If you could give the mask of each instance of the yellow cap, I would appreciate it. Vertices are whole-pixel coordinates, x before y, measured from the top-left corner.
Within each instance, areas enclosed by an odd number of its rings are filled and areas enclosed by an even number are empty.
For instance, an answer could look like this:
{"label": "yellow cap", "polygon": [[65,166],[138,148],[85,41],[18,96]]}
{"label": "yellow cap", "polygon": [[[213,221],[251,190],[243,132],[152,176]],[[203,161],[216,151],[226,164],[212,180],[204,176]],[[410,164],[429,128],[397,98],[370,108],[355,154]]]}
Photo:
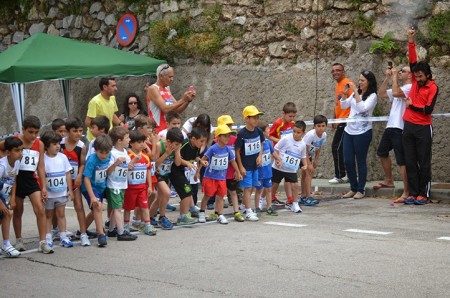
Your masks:
{"label": "yellow cap", "polygon": [[230,124],[234,124],[234,121],[233,121],[231,116],[229,115],[224,115],[220,116],[217,120],[217,125],[219,126],[225,124],[225,125]]}
{"label": "yellow cap", "polygon": [[214,132],[216,137],[218,137],[220,135],[227,134],[231,133],[231,129],[225,124],[221,124],[223,125],[220,125],[216,128]]}
{"label": "yellow cap", "polygon": [[250,116],[264,115],[263,114],[265,113],[260,112],[255,106],[251,105],[250,106],[246,106],[243,111],[243,117],[246,118]]}

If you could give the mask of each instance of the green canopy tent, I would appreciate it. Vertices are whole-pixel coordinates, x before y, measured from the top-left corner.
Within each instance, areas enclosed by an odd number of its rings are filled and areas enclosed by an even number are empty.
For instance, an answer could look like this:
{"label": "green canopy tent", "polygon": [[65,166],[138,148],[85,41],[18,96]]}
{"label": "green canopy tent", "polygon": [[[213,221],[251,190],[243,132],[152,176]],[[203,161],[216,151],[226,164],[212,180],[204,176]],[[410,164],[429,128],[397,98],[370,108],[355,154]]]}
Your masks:
{"label": "green canopy tent", "polygon": [[121,76],[137,76],[155,74],[157,67],[165,61],[112,48],[50,35],[38,33],[20,43],[0,53],[0,83],[10,84],[16,115],[20,127],[23,120],[25,99],[24,84],[48,80],[60,80],[67,114],[70,115],[70,80],[82,78]]}

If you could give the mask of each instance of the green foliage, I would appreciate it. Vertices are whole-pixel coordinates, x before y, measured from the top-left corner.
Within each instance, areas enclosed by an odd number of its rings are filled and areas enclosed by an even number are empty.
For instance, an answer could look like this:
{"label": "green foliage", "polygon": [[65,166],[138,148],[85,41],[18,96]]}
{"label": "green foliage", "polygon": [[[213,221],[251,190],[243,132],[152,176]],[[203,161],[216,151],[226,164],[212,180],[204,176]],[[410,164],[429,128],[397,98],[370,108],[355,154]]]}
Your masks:
{"label": "green foliage", "polygon": [[370,46],[369,51],[370,54],[379,53],[381,54],[392,55],[398,52],[400,48],[395,42],[391,41],[391,40],[393,33],[391,32],[387,32],[389,33],[386,33],[382,40],[374,43]]}
{"label": "green foliage", "polygon": [[14,20],[25,20],[35,0],[1,0],[0,9],[0,24],[7,24]]}
{"label": "green foliage", "polygon": [[443,45],[450,46],[450,11],[446,11],[441,13],[437,14],[430,19],[429,26],[429,39],[432,44]]}
{"label": "green foliage", "polygon": [[374,19],[366,17],[363,12],[360,11],[358,15],[355,19],[353,23],[354,28],[358,28],[365,31],[370,32],[373,30],[373,25]]}

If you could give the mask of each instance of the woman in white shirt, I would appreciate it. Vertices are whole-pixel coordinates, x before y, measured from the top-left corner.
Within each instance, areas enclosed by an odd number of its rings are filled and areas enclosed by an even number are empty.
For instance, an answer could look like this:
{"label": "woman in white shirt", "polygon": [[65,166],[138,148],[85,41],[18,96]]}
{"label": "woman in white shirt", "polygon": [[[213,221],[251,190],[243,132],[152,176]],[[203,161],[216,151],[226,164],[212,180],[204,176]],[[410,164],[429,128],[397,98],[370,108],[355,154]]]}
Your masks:
{"label": "woman in white shirt", "polygon": [[[359,89],[352,81],[345,86],[343,97],[340,104],[343,109],[350,107],[350,112],[349,119],[359,119],[354,122],[349,122],[344,130],[343,145],[344,157],[345,165],[351,188],[351,190],[342,197],[347,198],[362,199],[365,195],[365,187],[367,175],[367,156],[370,143],[372,139],[372,122],[366,119],[372,116],[375,107],[377,103],[377,84],[376,79],[373,73],[369,71],[363,71],[359,77]],[[346,99],[346,95],[349,89],[354,92]],[[358,176],[356,170],[356,162],[358,167]]]}

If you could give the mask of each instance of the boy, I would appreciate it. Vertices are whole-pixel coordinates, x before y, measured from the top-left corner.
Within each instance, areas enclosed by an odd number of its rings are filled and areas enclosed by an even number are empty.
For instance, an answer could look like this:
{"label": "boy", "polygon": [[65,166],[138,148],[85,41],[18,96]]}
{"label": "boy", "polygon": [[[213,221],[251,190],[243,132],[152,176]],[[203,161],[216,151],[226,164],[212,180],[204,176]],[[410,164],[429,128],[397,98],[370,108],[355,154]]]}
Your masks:
{"label": "boy", "polygon": [[266,139],[263,146],[262,166],[258,168],[259,174],[258,172],[259,180],[255,193],[255,206],[257,215],[261,213],[263,202],[262,192],[264,191],[267,204],[267,214],[273,216],[277,216],[278,214],[272,207],[272,198],[271,194],[272,182],[272,174],[271,157],[274,151],[273,147],[270,140],[268,140],[269,134],[269,127],[267,123],[263,121],[259,121],[258,127],[262,130]]}
{"label": "boy", "polygon": [[[172,128],[173,127],[181,128],[181,115],[174,111],[169,111],[165,116],[166,121],[168,125],[168,128],[163,130],[158,133],[158,135],[161,139],[165,139],[167,134],[168,129]],[[183,136],[186,140],[187,136],[186,133],[182,130]]]}
{"label": "boy", "polygon": [[156,235],[156,231],[154,227],[150,222],[149,211],[148,198],[152,192],[152,183],[151,170],[152,166],[150,157],[144,152],[146,136],[137,130],[132,130],[129,134],[130,140],[129,144],[131,149],[127,152],[131,160],[128,166],[128,187],[125,191],[123,208],[124,210],[124,229],[130,232],[129,220],[130,222],[130,211],[137,209],[144,223],[143,231],[147,235],[151,236]]}
{"label": "boy", "polygon": [[10,224],[12,216],[12,212],[8,205],[8,200],[12,209],[16,203],[9,200],[11,191],[15,192],[15,178],[18,173],[20,165],[20,160],[22,156],[23,144],[19,138],[15,137],[8,137],[3,144],[6,151],[6,156],[0,159],[0,179],[1,185],[0,200],[0,223],[2,226],[2,234],[3,238],[2,253],[9,257],[18,257],[21,253],[11,245],[9,238]]}
{"label": "boy", "polygon": [[[165,215],[165,207],[166,207],[170,197],[170,189],[168,185],[171,168],[174,161],[176,151],[179,151],[184,138],[180,129],[178,128],[172,128],[168,130],[165,140],[161,140],[156,144],[158,157],[155,164],[157,171],[157,197],[155,201],[153,201],[150,207],[150,216],[155,216],[159,207],[160,214],[158,224],[162,229],[169,230],[173,229],[173,224],[169,221]],[[154,217],[152,221],[156,221]]]}
{"label": "boy", "polygon": [[[306,145],[302,140],[306,127],[305,123],[302,121],[296,121],[294,125],[292,134],[280,140],[275,146],[273,155],[274,161],[272,165],[273,171],[273,175],[272,180],[273,184],[273,188],[277,188],[279,184],[283,179],[291,184],[294,193],[298,195],[298,181],[297,172],[301,163],[303,164],[302,169],[306,170],[307,166],[306,155]],[[291,211],[295,213],[300,213],[302,211],[298,203],[298,198],[296,195],[293,202],[290,206]]]}
{"label": "boy", "polygon": [[46,131],[41,135],[41,140],[44,144],[45,153],[44,155],[44,159],[46,178],[46,184],[48,191],[48,199],[45,204],[47,223],[47,228],[46,241],[51,248],[53,247],[52,226],[52,218],[53,214],[56,214],[57,220],[57,225],[60,231],[60,245],[64,247],[73,247],[73,243],[69,239],[66,234],[66,228],[65,207],[68,200],[68,197],[73,198],[71,172],[72,168],[66,156],[59,152],[60,148],[61,136],[53,131]]}
{"label": "boy", "polygon": [[246,106],[243,111],[243,115],[246,125],[238,133],[235,145],[236,151],[236,158],[240,174],[241,174],[244,179],[240,181],[240,185],[244,190],[243,202],[246,209],[245,219],[249,221],[258,221],[258,218],[251,208],[250,197],[251,199],[252,188],[258,186],[258,169],[262,164],[262,160],[263,144],[265,140],[263,133],[258,127],[259,115],[264,115],[254,106]]}
{"label": "boy", "polygon": [[[97,116],[96,118],[92,119],[90,126],[90,131],[94,138],[100,136],[98,135],[108,134],[110,127],[110,123],[107,117],[105,116]],[[95,152],[94,146],[95,142],[95,139],[93,139],[89,144],[87,152],[86,159],[92,154]]]}
{"label": "boy", "polygon": [[202,183],[202,187],[204,194],[201,204],[199,216],[199,222],[203,223],[206,222],[206,218],[205,211],[209,197],[216,195],[215,212],[218,217],[217,221],[221,224],[228,224],[228,221],[223,214],[223,196],[225,196],[227,192],[226,183],[226,176],[229,163],[232,165],[235,170],[234,177],[237,180],[241,180],[242,178],[235,160],[234,154],[227,145],[229,142],[231,131],[227,125],[223,124],[218,126],[215,131],[215,135],[217,139],[217,143],[210,147],[205,153],[202,159],[203,163],[201,163],[195,175],[195,180],[198,180],[202,166],[208,161]]}
{"label": "boy", "polygon": [[104,233],[102,222],[102,203],[106,186],[106,172],[108,168],[111,157],[112,143],[111,138],[107,135],[98,135],[95,141],[94,146],[95,153],[88,157],[86,163],[83,173],[82,193],[86,200],[91,210],[86,219],[86,226],[88,227],[94,219],[98,235],[98,243],[99,247],[103,247],[107,245],[106,235]]}
{"label": "boy", "polygon": [[128,186],[127,182],[128,172],[128,165],[131,160],[125,148],[129,146],[129,132],[127,128],[121,126],[117,126],[112,128],[109,134],[111,138],[113,145],[111,152],[111,157],[107,171],[106,193],[106,197],[108,201],[108,207],[111,207],[109,230],[107,234],[110,237],[117,237],[117,241],[132,241],[137,239],[137,236],[124,231],[123,221],[121,211],[124,200],[124,193]]}
{"label": "boy", "polygon": [[[269,140],[272,141],[274,146],[284,137],[288,136],[292,134],[294,124],[294,120],[296,116],[297,110],[296,105],[292,102],[287,102],[283,107],[282,116],[275,121],[270,129],[269,136]],[[284,184],[288,204],[292,203],[293,199],[292,188],[288,182]],[[272,202],[274,206],[282,206],[283,204],[276,196],[276,192],[278,191],[278,187],[272,187]]]}
{"label": "boy", "polygon": [[[306,144],[307,154],[307,170],[302,170],[301,182],[302,194],[299,203],[308,206],[312,206],[320,203],[310,195],[312,186],[311,186],[313,174],[315,169],[317,168],[322,145],[325,143],[327,135],[325,131],[327,126],[328,121],[326,117],[322,115],[316,115],[313,120],[314,129],[305,134],[302,141]],[[313,162],[311,162],[313,158]]]}
{"label": "boy", "polygon": [[[46,238],[46,220],[43,202],[47,201],[47,191],[45,177],[45,168],[43,159],[44,149],[43,143],[37,138],[41,125],[40,119],[35,116],[27,116],[23,122],[22,129],[23,133],[17,136],[23,143],[23,152],[19,172],[16,178],[16,185],[15,192],[11,192],[11,199],[15,204],[13,216],[13,225],[16,237],[16,241],[15,248],[20,251],[25,251],[25,247],[22,238],[22,219],[24,204],[24,199],[28,196],[30,200],[36,216],[40,242],[39,243],[38,251],[47,254],[53,252],[52,248],[47,245]],[[0,142],[0,150],[4,150],[4,142]],[[36,177],[36,170],[38,174]]]}

